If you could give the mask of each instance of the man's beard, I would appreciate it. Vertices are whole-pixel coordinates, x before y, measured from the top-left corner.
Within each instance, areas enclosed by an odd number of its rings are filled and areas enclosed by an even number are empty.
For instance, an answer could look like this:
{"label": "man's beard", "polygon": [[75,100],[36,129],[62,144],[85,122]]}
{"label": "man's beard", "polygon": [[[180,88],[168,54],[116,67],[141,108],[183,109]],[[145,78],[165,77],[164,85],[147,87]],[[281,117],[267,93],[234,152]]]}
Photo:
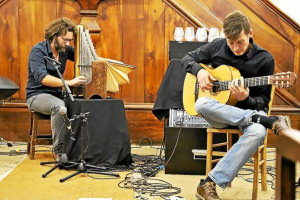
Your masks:
{"label": "man's beard", "polygon": [[54,45],[55,49],[59,52],[61,52],[65,53],[66,49],[66,47],[62,47],[59,43],[58,39],[56,37],[54,40]]}

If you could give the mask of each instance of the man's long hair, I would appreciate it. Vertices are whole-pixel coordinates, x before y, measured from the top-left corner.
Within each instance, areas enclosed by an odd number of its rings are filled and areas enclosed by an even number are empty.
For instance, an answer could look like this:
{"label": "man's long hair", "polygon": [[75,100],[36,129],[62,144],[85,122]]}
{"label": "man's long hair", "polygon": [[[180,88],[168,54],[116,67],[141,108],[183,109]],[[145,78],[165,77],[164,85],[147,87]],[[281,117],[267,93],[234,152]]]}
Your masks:
{"label": "man's long hair", "polygon": [[51,22],[48,26],[45,31],[45,39],[49,41],[51,43],[53,40],[53,38],[58,36],[65,35],[69,30],[69,32],[73,32],[75,35],[75,25],[72,21],[71,19],[64,17],[57,19]]}
{"label": "man's long hair", "polygon": [[240,11],[235,11],[233,12],[228,14],[224,20],[223,26],[223,30],[225,35],[227,39],[235,39],[238,37],[242,30],[244,30],[244,33],[247,34],[249,33],[251,28],[250,25],[249,19]]}

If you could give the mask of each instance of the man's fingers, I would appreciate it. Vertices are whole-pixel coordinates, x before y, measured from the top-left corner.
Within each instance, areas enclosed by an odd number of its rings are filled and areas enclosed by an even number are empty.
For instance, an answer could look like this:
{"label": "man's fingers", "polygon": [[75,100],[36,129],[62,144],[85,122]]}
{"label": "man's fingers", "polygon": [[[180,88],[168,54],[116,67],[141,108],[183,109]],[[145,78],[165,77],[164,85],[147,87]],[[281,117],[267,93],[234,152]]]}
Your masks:
{"label": "man's fingers", "polygon": [[245,78],[241,77],[241,88],[245,89],[243,88],[245,88],[244,79]]}

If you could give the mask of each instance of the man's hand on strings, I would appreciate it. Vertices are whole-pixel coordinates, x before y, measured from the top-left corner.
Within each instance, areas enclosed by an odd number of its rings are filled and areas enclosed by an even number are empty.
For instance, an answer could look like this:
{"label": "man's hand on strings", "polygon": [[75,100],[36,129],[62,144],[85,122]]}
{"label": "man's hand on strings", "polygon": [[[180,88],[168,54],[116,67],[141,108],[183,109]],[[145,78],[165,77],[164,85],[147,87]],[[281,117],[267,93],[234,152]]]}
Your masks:
{"label": "man's hand on strings", "polygon": [[66,83],[70,86],[77,86],[82,85],[86,83],[86,78],[83,76],[77,76],[79,77],[75,77],[74,79],[66,81]]}
{"label": "man's hand on strings", "polygon": [[[242,76],[240,80],[236,78],[236,79],[230,82],[229,83],[228,87],[229,89],[238,101],[242,101],[246,99],[249,95],[249,89],[247,86],[246,89],[244,83],[244,79]],[[240,81],[240,86],[239,84]]]}
{"label": "man's hand on strings", "polygon": [[202,91],[207,90],[211,90],[213,86],[212,82],[217,80],[209,73],[209,72],[204,69],[202,69],[198,71],[197,76],[198,81],[199,85],[199,89],[200,87]]}

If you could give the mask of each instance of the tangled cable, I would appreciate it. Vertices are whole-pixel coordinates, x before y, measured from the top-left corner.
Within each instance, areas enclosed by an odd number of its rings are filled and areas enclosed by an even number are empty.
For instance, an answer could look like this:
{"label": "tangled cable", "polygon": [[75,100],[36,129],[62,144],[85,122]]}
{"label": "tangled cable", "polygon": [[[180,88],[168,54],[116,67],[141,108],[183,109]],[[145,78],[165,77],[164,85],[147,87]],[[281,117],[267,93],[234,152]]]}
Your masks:
{"label": "tangled cable", "polygon": [[155,196],[163,198],[161,199],[166,199],[170,196],[172,196],[180,193],[181,189],[177,187],[174,187],[169,183],[165,181],[159,179],[147,177],[145,177],[135,172],[131,173],[128,173],[123,181],[122,181],[117,185],[121,188],[133,189],[136,194],[135,198],[137,199],[141,199],[145,200],[148,199],[147,195],[150,196]]}

